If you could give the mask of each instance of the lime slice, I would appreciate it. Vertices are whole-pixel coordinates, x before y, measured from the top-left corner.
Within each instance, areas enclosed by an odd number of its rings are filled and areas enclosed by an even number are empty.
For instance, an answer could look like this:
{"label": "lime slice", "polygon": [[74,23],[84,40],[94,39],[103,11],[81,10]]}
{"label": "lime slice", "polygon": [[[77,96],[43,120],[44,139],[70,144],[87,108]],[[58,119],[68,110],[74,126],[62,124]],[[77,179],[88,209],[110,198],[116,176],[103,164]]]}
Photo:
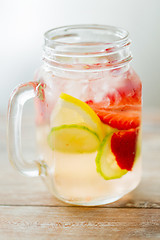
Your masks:
{"label": "lime slice", "polygon": [[58,151],[74,153],[93,152],[97,150],[99,146],[100,142],[100,140],[98,136],[95,132],[84,126],[81,126],[73,124],[74,125],[62,125],[58,127],[53,127],[48,137],[48,143],[52,150],[58,150]]}
{"label": "lime slice", "polygon": [[84,102],[67,94],[63,93],[62,92],[57,102],[55,107],[52,112],[50,121],[51,127],[55,127],[63,125],[70,125],[74,124],[82,126],[85,126],[96,133],[99,137],[102,140],[104,136],[102,125],[100,119],[92,109],[91,107],[90,107]]}
{"label": "lime slice", "polygon": [[97,172],[99,172],[103,178],[107,180],[119,178],[123,176],[123,175],[127,173],[127,170],[124,170],[119,167],[117,163],[114,155],[111,150],[111,141],[112,133],[110,134],[108,134],[103,140],[99,148],[99,150],[96,159]]}

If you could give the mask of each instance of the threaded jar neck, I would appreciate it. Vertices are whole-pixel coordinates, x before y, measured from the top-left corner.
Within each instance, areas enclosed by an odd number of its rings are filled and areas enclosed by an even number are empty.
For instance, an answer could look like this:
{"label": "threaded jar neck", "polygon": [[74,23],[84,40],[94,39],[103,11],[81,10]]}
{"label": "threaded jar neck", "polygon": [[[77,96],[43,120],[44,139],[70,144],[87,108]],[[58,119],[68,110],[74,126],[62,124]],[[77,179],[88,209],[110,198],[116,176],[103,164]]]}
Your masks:
{"label": "threaded jar neck", "polygon": [[44,37],[45,41],[43,59],[45,63],[51,66],[56,68],[60,68],[72,71],[95,71],[105,69],[111,69],[120,67],[130,62],[132,58],[130,50],[130,45],[131,43],[128,37],[128,32],[123,29],[111,26],[97,25],[75,25],[71,26],[67,26],[53,29],[45,33]]}

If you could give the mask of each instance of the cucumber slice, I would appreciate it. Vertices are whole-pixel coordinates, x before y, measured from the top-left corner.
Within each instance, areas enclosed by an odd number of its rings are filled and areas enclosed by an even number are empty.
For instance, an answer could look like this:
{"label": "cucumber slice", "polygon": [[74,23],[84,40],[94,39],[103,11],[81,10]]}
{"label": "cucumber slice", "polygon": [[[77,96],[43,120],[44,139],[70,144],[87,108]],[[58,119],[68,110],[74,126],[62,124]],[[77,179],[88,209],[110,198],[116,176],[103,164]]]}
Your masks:
{"label": "cucumber slice", "polygon": [[93,152],[97,150],[99,146],[100,142],[99,136],[95,132],[91,130],[87,127],[74,124],[70,125],[62,125],[57,127],[53,127],[50,132],[48,138],[48,143],[52,150],[56,150],[64,152],[76,153],[80,153]]}
{"label": "cucumber slice", "polygon": [[112,133],[107,135],[106,136],[103,140],[99,148],[99,150],[96,159],[97,172],[99,172],[104,179],[107,180],[119,178],[121,177],[129,171],[125,170],[124,170],[119,167],[117,163],[114,155],[111,150],[111,141]]}

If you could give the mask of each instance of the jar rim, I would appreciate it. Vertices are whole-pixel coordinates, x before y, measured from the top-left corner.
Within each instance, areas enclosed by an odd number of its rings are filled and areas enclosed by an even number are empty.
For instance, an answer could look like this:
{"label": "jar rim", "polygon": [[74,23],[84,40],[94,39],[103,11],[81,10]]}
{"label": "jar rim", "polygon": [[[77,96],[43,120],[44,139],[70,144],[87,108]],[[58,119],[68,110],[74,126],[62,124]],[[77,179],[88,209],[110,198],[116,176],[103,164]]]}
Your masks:
{"label": "jar rim", "polygon": [[52,29],[46,32],[44,35],[45,42],[43,60],[49,65],[58,68],[68,69],[73,71],[81,69],[86,69],[83,71],[88,71],[89,68],[92,72],[98,69],[106,69],[118,67],[126,64],[131,61],[132,57],[129,48],[130,43],[129,36],[128,32],[122,28],[107,25],[91,24],[82,24],[80,25],[72,25],[64,26]]}
{"label": "jar rim", "polygon": [[[110,26],[111,25],[92,24],[81,24],[79,25],[73,25],[63,26],[51,29],[44,33],[44,37],[45,43],[51,42],[56,44],[59,45],[63,45],[80,46],[87,47],[92,46],[103,45],[115,45],[120,43],[123,44],[128,40],[129,34],[126,30],[120,27]],[[118,37],[120,38],[111,42],[88,42],[84,43],[80,42],[71,42],[59,41],[56,39],[60,39],[62,37],[68,37],[72,36],[70,34],[62,35],[63,34],[57,35],[60,33],[58,32],[63,32],[63,31],[67,33],[68,30],[76,30],[74,29],[89,30],[95,30],[104,31],[116,34],[117,38]]]}

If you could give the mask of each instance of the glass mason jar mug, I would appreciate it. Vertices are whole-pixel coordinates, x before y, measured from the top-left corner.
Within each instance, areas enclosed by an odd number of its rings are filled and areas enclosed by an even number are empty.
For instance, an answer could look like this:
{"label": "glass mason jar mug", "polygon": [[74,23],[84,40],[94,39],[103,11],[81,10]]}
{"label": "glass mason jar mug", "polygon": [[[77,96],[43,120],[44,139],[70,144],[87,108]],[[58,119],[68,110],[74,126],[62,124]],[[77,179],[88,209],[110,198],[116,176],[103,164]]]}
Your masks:
{"label": "glass mason jar mug", "polygon": [[[52,194],[58,198],[66,202],[79,205],[97,205],[109,203],[117,200],[127,193],[134,189],[139,183],[141,175],[141,91],[142,87],[140,79],[130,66],[131,57],[130,48],[130,41],[128,37],[128,33],[123,29],[109,26],[93,25],[77,25],[62,27],[48,31],[45,35],[45,40],[43,60],[43,64],[38,71],[33,82],[29,82],[18,86],[12,94],[9,102],[8,121],[9,159],[22,174],[29,176],[41,176],[45,179]],[[37,146],[39,150],[40,160],[33,161],[32,164],[25,161],[22,153],[21,144],[21,125],[22,109],[25,102],[31,98],[35,99]]]}

